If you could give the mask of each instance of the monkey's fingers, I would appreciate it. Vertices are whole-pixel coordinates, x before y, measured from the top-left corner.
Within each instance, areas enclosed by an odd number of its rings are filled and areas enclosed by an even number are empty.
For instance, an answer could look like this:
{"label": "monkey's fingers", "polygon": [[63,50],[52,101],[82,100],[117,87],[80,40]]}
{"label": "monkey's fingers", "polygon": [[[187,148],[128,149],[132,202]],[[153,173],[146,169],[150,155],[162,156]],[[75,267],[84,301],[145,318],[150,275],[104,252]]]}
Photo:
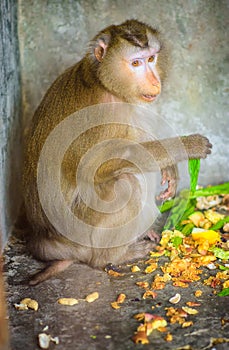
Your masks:
{"label": "monkey's fingers", "polygon": [[165,200],[167,199],[175,196],[176,192],[178,178],[177,169],[175,166],[170,166],[168,167],[167,167],[161,171],[162,175],[161,185],[165,185],[166,182],[168,182],[168,186],[166,190],[162,191],[158,197],[156,198],[159,200]]}
{"label": "monkey's fingers", "polygon": [[206,158],[207,156],[207,155],[211,154],[213,145],[211,144],[207,137],[203,137],[205,142],[203,142],[205,145],[205,151],[204,151],[205,153],[202,158]]}
{"label": "monkey's fingers", "polygon": [[166,190],[162,191],[157,198],[159,200],[167,200],[175,196],[176,192],[177,184],[176,180],[169,180],[168,182],[168,186]]}
{"label": "monkey's fingers", "polygon": [[73,262],[72,260],[59,260],[51,263],[51,265],[50,265],[40,272],[39,272],[33,276],[31,280],[29,281],[29,285],[34,286],[46,280],[60,272],[64,271],[64,270],[70,266]]}
{"label": "monkey's fingers", "polygon": [[162,170],[162,174],[161,183],[162,186],[165,185],[168,180],[168,176],[166,171]]}

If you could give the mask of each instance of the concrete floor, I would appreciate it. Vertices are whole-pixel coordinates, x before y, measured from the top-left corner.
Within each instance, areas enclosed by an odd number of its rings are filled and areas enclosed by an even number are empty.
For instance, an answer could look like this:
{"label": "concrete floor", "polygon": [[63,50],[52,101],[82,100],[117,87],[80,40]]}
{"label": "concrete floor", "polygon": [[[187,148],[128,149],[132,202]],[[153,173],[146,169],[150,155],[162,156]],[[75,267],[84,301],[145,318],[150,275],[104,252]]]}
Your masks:
{"label": "concrete floor", "polygon": [[[12,238],[5,250],[5,271],[11,345],[11,350],[32,350],[39,349],[38,342],[38,335],[46,327],[46,333],[59,338],[59,344],[50,343],[49,349],[64,350],[98,350],[159,349],[167,350],[174,349],[189,349],[193,350],[208,349],[225,350],[229,348],[229,297],[218,297],[212,293],[212,288],[204,285],[201,281],[190,284],[189,288],[178,288],[169,284],[162,290],[157,291],[157,299],[142,299],[143,290],[136,285],[136,281],[152,281],[152,276],[159,271],[147,275],[143,272],[131,273],[129,267],[124,267],[125,274],[121,277],[113,277],[102,271],[94,270],[84,265],[73,265],[64,272],[53,278],[35,287],[30,287],[27,282],[29,277],[43,266],[27,254],[24,243],[18,239]],[[155,305],[154,313],[165,317],[165,307],[171,306],[168,299],[176,293],[180,293],[182,298],[178,306],[184,306],[187,301],[194,301],[193,293],[197,289],[201,289],[204,293],[197,299],[201,304],[198,315],[190,315],[189,319],[195,321],[192,327],[182,329],[178,324],[168,324],[168,330],[173,336],[171,343],[164,340],[166,334],[155,330],[149,337],[150,345],[134,344],[131,339],[140,323],[133,318],[136,313],[143,312],[152,312],[152,305]],[[83,299],[89,294],[96,291],[100,294],[98,299],[92,303],[79,300],[79,304],[72,306],[59,305],[56,300],[61,297],[73,297],[78,299]],[[13,306],[26,297],[36,299],[40,305],[38,311],[30,310],[19,311]],[[127,297],[120,309],[114,310],[109,303],[115,300],[120,293],[125,293]],[[205,279],[211,272],[206,269],[202,275],[201,280]],[[222,325],[221,319],[228,321]]]}

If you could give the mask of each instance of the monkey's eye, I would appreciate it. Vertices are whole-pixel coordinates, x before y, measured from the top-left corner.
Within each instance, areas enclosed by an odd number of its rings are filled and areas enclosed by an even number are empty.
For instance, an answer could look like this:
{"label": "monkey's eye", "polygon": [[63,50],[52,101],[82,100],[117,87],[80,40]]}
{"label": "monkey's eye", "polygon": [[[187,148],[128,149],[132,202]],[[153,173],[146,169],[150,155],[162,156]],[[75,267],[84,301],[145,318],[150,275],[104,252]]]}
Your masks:
{"label": "monkey's eye", "polygon": [[131,64],[133,65],[131,66],[138,67],[140,65],[140,61],[138,60],[134,60]]}
{"label": "monkey's eye", "polygon": [[151,55],[153,56],[149,57],[148,62],[154,62],[156,57],[155,55]]}

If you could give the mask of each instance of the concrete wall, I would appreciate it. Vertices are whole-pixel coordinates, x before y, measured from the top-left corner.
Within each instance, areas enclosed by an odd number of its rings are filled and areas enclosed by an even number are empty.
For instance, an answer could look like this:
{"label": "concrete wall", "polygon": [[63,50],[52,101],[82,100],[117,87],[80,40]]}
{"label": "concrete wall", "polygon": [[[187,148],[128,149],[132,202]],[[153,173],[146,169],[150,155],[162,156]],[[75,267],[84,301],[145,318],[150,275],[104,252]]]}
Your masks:
{"label": "concrete wall", "polygon": [[200,180],[202,184],[217,183],[229,180],[228,171],[228,128],[228,43],[228,25],[229,13],[227,0],[191,0],[187,1],[179,0],[125,0],[69,0],[63,1],[57,0],[43,1],[29,0],[20,0],[19,30],[23,78],[24,117],[26,121],[30,119],[35,108],[53,79],[67,67],[81,58],[85,51],[89,39],[98,31],[109,24],[121,22],[129,18],[136,18],[159,28],[164,35],[171,49],[171,55],[172,69],[167,86],[158,106],[159,110],[172,127],[180,134],[188,134],[194,132],[200,132],[209,137],[214,145],[212,156],[202,163]]}
{"label": "concrete wall", "polygon": [[20,178],[21,156],[21,144],[22,140],[21,135],[21,99],[20,90],[19,67],[19,55],[17,31],[17,3],[13,0],[2,0],[0,3],[0,251],[1,249],[1,244],[5,242],[7,237],[12,230],[12,226],[17,216],[20,199]]}

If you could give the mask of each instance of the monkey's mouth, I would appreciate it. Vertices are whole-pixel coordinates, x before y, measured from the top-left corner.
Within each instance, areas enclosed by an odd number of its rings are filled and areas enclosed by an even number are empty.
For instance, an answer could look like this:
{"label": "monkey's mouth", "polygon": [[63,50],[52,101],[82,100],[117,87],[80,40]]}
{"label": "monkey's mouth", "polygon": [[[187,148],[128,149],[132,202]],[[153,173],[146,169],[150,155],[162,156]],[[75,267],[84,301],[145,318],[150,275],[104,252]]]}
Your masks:
{"label": "monkey's mouth", "polygon": [[145,101],[150,102],[154,101],[156,99],[157,95],[155,95],[143,94],[142,97]]}

